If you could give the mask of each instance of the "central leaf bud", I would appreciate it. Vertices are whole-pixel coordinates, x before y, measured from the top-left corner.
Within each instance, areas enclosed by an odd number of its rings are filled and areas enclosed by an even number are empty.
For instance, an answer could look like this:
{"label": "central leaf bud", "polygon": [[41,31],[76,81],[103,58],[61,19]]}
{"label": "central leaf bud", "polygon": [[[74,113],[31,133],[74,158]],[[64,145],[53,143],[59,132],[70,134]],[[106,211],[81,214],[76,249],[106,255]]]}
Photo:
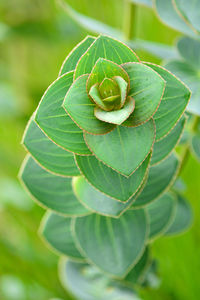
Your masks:
{"label": "central leaf bud", "polygon": [[92,100],[96,105],[94,111],[95,117],[102,121],[119,125],[125,121],[133,111],[135,106],[135,102],[132,98],[128,96],[130,81],[127,73],[121,66],[102,58],[100,58],[92,69],[91,73],[88,78],[87,85],[87,89],[88,93]]}

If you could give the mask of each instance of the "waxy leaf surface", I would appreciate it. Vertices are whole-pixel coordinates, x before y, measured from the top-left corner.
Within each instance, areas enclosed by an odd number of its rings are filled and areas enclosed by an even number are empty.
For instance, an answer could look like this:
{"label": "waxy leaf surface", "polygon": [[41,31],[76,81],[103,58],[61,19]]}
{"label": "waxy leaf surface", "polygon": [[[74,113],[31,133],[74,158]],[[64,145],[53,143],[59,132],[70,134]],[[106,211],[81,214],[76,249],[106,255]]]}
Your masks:
{"label": "waxy leaf surface", "polygon": [[42,225],[40,229],[40,231],[46,242],[55,250],[59,252],[59,254],[65,255],[75,259],[83,259],[83,257],[80,253],[75,245],[72,233],[71,232],[71,218],[64,217],[56,214],[47,212],[44,217],[42,221]]}
{"label": "waxy leaf surface", "polygon": [[147,206],[147,212],[149,216],[150,220],[150,227],[149,240],[153,240],[165,233],[171,224],[173,220],[175,213],[177,202],[176,204],[176,199],[173,195],[169,193],[165,193],[165,194]]}
{"label": "waxy leaf surface", "polygon": [[173,0],[177,8],[183,16],[193,27],[195,29],[200,32],[200,2],[197,0],[189,0],[191,1],[185,0]]}
{"label": "waxy leaf surface", "polygon": [[148,232],[148,223],[145,211],[141,209],[137,210],[131,210],[126,212],[118,219],[102,216],[95,214],[88,216],[75,219],[74,226],[74,233],[77,244],[80,249],[88,259],[106,273],[120,277],[125,276],[128,271],[139,259],[143,252]]}
{"label": "waxy leaf surface", "polygon": [[164,91],[165,86],[165,82],[160,75],[153,70],[147,66],[141,63],[128,63],[123,65],[124,70],[128,73],[130,80],[130,90],[128,94],[130,96],[135,100],[135,107],[134,111],[130,116],[122,125],[129,126],[137,126],[144,122],[148,120],[152,117],[159,105]]}
{"label": "waxy leaf surface", "polygon": [[191,35],[193,36],[195,35],[195,31],[192,30],[185,21],[183,17],[181,16],[180,15],[178,11],[177,11],[173,2],[175,0],[155,0],[155,7],[158,14],[158,15],[163,22],[170,27],[171,27],[187,35]]}
{"label": "waxy leaf surface", "polygon": [[67,290],[71,292],[77,299],[86,300],[138,300],[138,298],[132,289],[120,284],[118,281],[116,282],[101,272],[94,266],[87,264],[80,263],[74,262],[67,260],[67,262],[63,262],[60,269],[61,273],[62,282]]}
{"label": "waxy leaf surface", "polygon": [[117,217],[123,213],[135,200],[137,196],[137,193],[128,201],[125,203],[120,202],[115,200],[114,199],[109,197],[95,189],[92,185],[88,183],[84,177],[78,177],[73,179],[73,187],[75,194],[77,198],[81,203],[83,205],[88,209],[99,214],[108,216]]}
{"label": "waxy leaf surface", "polygon": [[129,127],[119,126],[111,132],[105,135],[97,136],[85,134],[85,140],[89,148],[95,155],[99,159],[107,165],[117,171],[126,176],[130,176],[134,171],[145,159],[151,150],[154,142],[155,133],[155,129],[153,119],[140,126],[131,128]]}
{"label": "waxy leaf surface", "polygon": [[142,281],[144,274],[146,269],[149,264],[149,259],[150,253],[149,255],[149,250],[150,249],[146,248],[142,256],[135,266],[131,269],[131,270],[127,275],[124,280],[129,283],[133,285],[133,284],[140,283],[140,281]]}
{"label": "waxy leaf surface", "polygon": [[127,201],[135,194],[142,184],[145,178],[150,160],[151,153],[149,155],[137,170],[130,176],[128,178],[120,174],[112,169],[101,162],[94,156],[76,156],[76,160],[79,168],[82,173],[87,180],[96,188],[100,191],[113,198],[122,201]]}
{"label": "waxy leaf surface", "polygon": [[174,218],[172,223],[165,234],[166,235],[171,235],[180,234],[186,231],[191,225],[193,217],[193,215],[190,204],[189,203],[183,196],[179,195],[177,195],[177,204]]}
{"label": "waxy leaf surface", "polygon": [[149,172],[149,173],[146,184],[143,190],[136,200],[136,202],[132,205],[135,206],[142,206],[148,204],[159,197],[163,192],[167,190],[173,182],[177,173],[179,165],[179,162],[177,158],[174,154],[171,154],[170,156],[160,163],[154,166],[150,167]]}
{"label": "waxy leaf surface", "polygon": [[75,163],[74,156],[72,153],[65,150],[58,146],[49,139],[39,127],[33,119],[28,125],[24,138],[23,143],[27,149],[31,154],[43,167],[52,172],[59,175],[68,176],[76,176],[80,174],[80,173]]}
{"label": "waxy leaf surface", "polygon": [[155,143],[154,144],[151,162],[151,165],[155,164],[159,162],[168,156],[177,144],[180,139],[184,129],[186,121],[186,117],[184,115],[180,120],[167,136],[163,138]]}
{"label": "waxy leaf surface", "polygon": [[81,58],[78,63],[75,72],[75,79],[84,74],[89,74],[94,66],[96,62],[99,58],[104,58],[114,62],[117,64],[122,64],[128,62],[138,61],[138,59],[136,55],[129,47],[122,43],[118,41],[107,36],[101,35],[100,35]]}
{"label": "waxy leaf surface", "polygon": [[60,77],[48,88],[41,101],[37,110],[36,114],[35,119],[40,128],[46,133],[48,137],[54,141],[57,144],[67,150],[80,154],[91,154],[85,143],[83,137],[82,131],[73,121],[66,113],[62,106],[65,96],[71,85],[73,81],[73,72],[70,72]]}
{"label": "waxy leaf surface", "polygon": [[84,215],[90,212],[83,206],[81,204],[74,195],[72,188],[72,178],[67,178],[61,177],[48,172],[36,163],[36,162],[32,157],[28,157],[23,168],[22,168],[20,173],[22,181],[25,185],[28,190],[35,199],[42,205],[59,213],[61,213],[69,216]]}
{"label": "waxy leaf surface", "polygon": [[157,111],[154,116],[156,127],[156,141],[162,138],[170,132],[174,127],[182,115],[185,110],[190,98],[191,94],[190,90],[177,78],[168,71],[162,67],[149,63],[145,63],[150,67],[154,69],[158,73],[159,73],[166,82],[166,85],[163,97],[160,105]]}

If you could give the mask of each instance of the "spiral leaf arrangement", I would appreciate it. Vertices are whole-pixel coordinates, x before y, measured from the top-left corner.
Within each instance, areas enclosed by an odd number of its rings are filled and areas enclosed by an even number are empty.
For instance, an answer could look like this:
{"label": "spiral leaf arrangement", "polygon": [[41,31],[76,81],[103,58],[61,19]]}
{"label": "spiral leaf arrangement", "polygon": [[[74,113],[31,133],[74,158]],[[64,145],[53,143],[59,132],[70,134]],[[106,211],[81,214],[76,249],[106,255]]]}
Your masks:
{"label": "spiral leaf arrangement", "polygon": [[47,90],[28,124],[22,141],[29,152],[20,171],[22,181],[33,197],[42,205],[50,210],[42,221],[41,231],[45,239],[59,254],[63,254],[73,261],[78,259],[79,263],[69,262],[69,272],[78,272],[88,266],[110,278],[119,280],[123,283],[134,284],[145,280],[144,271],[149,263],[149,242],[161,235],[177,233],[189,225],[190,219],[186,213],[184,224],[180,225],[180,211],[189,211],[184,199],[167,191],[174,181],[179,167],[179,160],[172,151],[179,141],[185,125],[186,119],[184,112],[190,97],[190,92],[186,86],[170,72],[157,65],[140,61],[136,54],[124,44],[107,36],[101,35],[96,38],[88,36],[68,55],[63,64],[58,77]]}

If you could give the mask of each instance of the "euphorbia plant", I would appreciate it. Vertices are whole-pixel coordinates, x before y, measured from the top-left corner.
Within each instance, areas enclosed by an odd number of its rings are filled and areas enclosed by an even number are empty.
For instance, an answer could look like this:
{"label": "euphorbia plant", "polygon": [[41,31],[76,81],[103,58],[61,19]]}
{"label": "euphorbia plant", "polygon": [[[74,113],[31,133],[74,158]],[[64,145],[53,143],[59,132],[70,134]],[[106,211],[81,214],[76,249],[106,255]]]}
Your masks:
{"label": "euphorbia plant", "polygon": [[[88,36],[68,55],[63,64],[58,77],[49,87],[42,98],[25,131],[23,142],[29,153],[21,170],[22,181],[34,198],[42,205],[50,210],[45,217],[42,226],[42,234],[49,244],[60,253],[83,264],[68,262],[70,272],[78,272],[85,268],[94,268],[107,286],[113,286],[115,293],[122,293],[125,300],[123,285],[133,286],[147,280],[146,268],[149,263],[149,243],[162,234],[171,234],[179,231],[178,217],[187,205],[182,197],[167,191],[175,180],[179,167],[179,160],[172,151],[180,139],[186,120],[184,113],[190,97],[190,91],[178,78],[164,68],[154,64],[140,61],[136,54],[127,46],[119,41],[101,34],[97,38]],[[105,297],[115,297],[105,290]],[[113,278],[117,279],[117,286]]]}

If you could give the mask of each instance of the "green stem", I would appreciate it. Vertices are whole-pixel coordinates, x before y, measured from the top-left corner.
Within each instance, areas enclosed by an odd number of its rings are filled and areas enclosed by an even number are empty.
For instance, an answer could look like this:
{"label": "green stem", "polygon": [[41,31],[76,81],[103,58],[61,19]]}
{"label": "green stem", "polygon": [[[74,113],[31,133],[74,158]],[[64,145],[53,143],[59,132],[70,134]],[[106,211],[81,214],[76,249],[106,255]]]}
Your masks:
{"label": "green stem", "polygon": [[129,0],[124,0],[124,22],[123,27],[124,37],[127,41],[132,39],[134,35],[134,31],[135,32],[133,24],[134,24],[136,17],[136,5]]}
{"label": "green stem", "polygon": [[[188,142],[185,148],[181,158],[181,162],[179,171],[178,176],[180,175],[184,168],[188,160],[190,152],[190,147]],[[195,116],[194,115],[193,120],[191,127],[191,132],[194,133],[196,131],[200,117],[199,116]]]}

